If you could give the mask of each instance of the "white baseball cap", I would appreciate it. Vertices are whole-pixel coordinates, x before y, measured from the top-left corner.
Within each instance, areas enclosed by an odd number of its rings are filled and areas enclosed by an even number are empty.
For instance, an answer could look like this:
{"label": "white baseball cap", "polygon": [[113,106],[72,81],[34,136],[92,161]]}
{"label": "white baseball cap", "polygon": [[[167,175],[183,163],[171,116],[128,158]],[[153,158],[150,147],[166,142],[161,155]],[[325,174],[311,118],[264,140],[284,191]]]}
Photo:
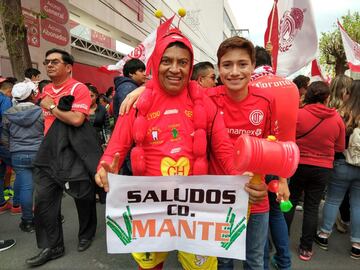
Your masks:
{"label": "white baseball cap", "polygon": [[12,95],[15,100],[20,101],[27,99],[36,89],[36,85],[33,82],[29,81],[31,82],[21,82],[14,85],[12,89]]}

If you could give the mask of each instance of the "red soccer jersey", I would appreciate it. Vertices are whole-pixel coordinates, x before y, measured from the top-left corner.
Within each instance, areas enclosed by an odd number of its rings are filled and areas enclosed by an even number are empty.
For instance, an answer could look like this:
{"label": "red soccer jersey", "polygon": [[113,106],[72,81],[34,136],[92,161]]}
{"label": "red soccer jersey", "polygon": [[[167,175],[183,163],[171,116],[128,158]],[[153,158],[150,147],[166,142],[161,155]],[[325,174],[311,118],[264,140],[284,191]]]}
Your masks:
{"label": "red soccer jersey", "polygon": [[[272,97],[264,93],[255,93],[251,87],[249,87],[249,92],[246,98],[238,102],[232,100],[226,95],[224,86],[213,88],[207,90],[208,94],[218,107],[222,116],[223,116],[226,128],[233,144],[241,134],[247,134],[258,137],[263,138],[269,135],[276,135],[277,131],[277,123],[276,118],[275,103]],[[222,175],[226,174],[218,160],[216,155],[211,155],[209,170],[211,174],[218,175]],[[268,198],[259,204],[252,204],[251,213],[260,213],[267,212],[269,208]]]}
{"label": "red soccer jersey", "polygon": [[[172,96],[159,91],[152,95],[151,106],[149,111],[146,116],[147,125],[146,130],[146,136],[142,146],[144,150],[145,154],[146,171],[144,175],[151,176],[186,175],[192,175],[194,158],[193,151],[193,134],[194,130],[193,121],[193,103],[185,89],[179,96]],[[233,165],[233,148],[227,135],[223,121],[220,117],[215,117],[216,113],[216,108],[209,98],[204,95],[204,112],[207,116],[207,133],[212,132],[211,139],[211,147],[217,155],[220,163],[226,174],[234,174],[235,172]],[[132,109],[128,115],[120,116],[116,123],[115,128],[106,150],[101,160],[110,164],[115,153],[120,153],[120,165],[122,164],[133,143],[133,124],[135,120],[136,111]]]}
{"label": "red soccer jersey", "polygon": [[[75,99],[74,100],[71,111],[75,111],[83,113],[86,115],[89,115],[90,106],[91,104],[91,100],[88,88],[83,84],[71,78],[62,84],[56,87],[52,83],[45,86],[42,95],[42,99],[46,96],[50,96],[54,101],[57,106],[61,97],[69,95],[73,95]],[[44,132],[45,136],[49,129],[56,118],[49,110],[43,109],[44,117],[44,126],[45,124]]]}
{"label": "red soccer jersey", "polygon": [[256,91],[264,91],[269,94],[273,96],[276,102],[276,108],[279,131],[277,137],[280,141],[291,141],[295,142],[296,124],[298,112],[299,96],[299,92],[295,84],[287,79],[276,76],[271,74],[269,75],[261,76],[253,81],[252,85]]}

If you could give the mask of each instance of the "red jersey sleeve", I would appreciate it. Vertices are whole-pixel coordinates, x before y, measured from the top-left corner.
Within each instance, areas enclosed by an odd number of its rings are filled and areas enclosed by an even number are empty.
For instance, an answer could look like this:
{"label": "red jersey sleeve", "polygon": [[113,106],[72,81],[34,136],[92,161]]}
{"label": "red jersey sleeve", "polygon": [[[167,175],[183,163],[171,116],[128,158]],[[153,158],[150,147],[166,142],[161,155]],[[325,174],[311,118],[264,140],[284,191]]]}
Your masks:
{"label": "red jersey sleeve", "polygon": [[208,142],[211,148],[211,154],[215,155],[217,159],[221,164],[226,174],[233,175],[237,174],[234,165],[234,149],[229,136],[222,117],[219,114],[219,110],[216,109],[216,105],[212,102],[210,98],[206,96],[204,99],[204,103],[207,108],[208,114]]}
{"label": "red jersey sleeve", "polygon": [[112,135],[110,139],[107,147],[101,159],[97,169],[101,168],[100,167],[100,162],[104,161],[109,164],[111,164],[113,160],[114,155],[119,152],[120,156],[119,163],[119,168],[121,167],[124,160],[127,154],[131,148],[133,143],[133,139],[132,132],[133,124],[135,120],[135,110],[132,108],[128,115],[120,116],[117,120]]}
{"label": "red jersey sleeve", "polygon": [[89,91],[87,87],[83,84],[80,84],[75,87],[73,95],[74,95],[74,101],[72,105],[72,111],[75,111],[83,113],[86,115],[89,115],[90,106],[91,104],[91,99]]}

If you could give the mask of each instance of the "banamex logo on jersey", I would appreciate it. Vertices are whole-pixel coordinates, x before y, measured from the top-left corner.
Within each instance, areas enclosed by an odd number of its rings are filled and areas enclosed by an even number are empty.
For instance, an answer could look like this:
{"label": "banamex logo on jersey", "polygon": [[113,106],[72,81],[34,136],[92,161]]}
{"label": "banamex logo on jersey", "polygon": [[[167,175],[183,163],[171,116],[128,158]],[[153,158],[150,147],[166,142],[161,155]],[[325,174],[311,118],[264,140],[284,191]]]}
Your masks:
{"label": "banamex logo on jersey", "polygon": [[249,121],[252,123],[250,124],[256,125],[254,126],[260,125],[263,120],[264,116],[264,114],[262,110],[255,110],[251,112],[249,116]]}

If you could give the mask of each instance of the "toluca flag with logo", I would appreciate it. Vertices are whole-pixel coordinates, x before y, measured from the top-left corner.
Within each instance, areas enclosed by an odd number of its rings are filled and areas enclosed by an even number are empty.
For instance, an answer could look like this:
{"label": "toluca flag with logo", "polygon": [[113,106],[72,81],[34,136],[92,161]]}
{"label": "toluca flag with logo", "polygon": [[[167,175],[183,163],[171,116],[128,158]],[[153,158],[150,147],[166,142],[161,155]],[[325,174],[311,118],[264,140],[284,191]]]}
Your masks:
{"label": "toluca flag with logo", "polygon": [[272,49],[273,67],[277,75],[285,77],[290,75],[310,63],[316,56],[318,45],[318,41],[314,19],[310,0],[274,0],[274,5],[268,19],[268,25],[266,30],[264,39],[265,47],[271,41]]}
{"label": "toluca flag with logo", "polygon": [[133,51],[124,57],[118,62],[114,65],[107,65],[99,67],[100,70],[104,72],[109,73],[117,72],[122,73],[123,67],[127,61],[131,59],[136,58],[142,61],[146,65],[148,60],[152,53],[156,44],[156,40],[157,36],[162,36],[164,32],[167,32],[170,27],[175,16],[175,15],[164,22],[155,30],[146,37],[144,41],[139,44]]}
{"label": "toluca flag with logo", "polygon": [[353,40],[352,40],[343,27],[339,21],[337,21],[340,31],[345,52],[348,64],[350,70],[354,72],[360,72],[360,45]]}

